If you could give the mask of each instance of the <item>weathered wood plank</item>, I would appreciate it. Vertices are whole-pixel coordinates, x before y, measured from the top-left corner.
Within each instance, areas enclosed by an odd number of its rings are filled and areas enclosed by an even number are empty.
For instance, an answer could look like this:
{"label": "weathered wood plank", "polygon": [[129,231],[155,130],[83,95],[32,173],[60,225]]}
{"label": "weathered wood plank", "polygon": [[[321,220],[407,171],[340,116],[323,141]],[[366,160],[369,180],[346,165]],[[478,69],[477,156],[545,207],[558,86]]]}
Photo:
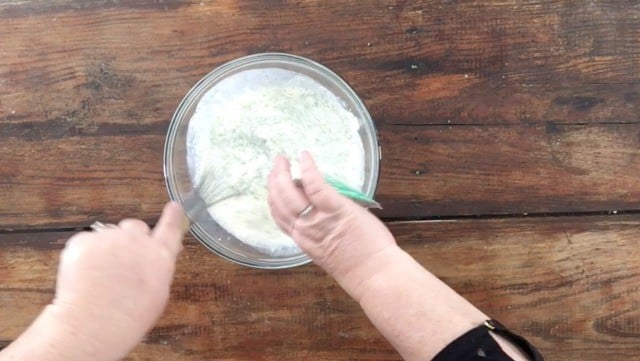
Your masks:
{"label": "weathered wood plank", "polygon": [[438,127],[417,128],[404,127],[382,132],[383,163],[379,197],[385,209],[380,215],[401,218],[449,215],[500,214],[626,210],[639,209],[640,189],[637,179],[640,174],[640,125],[565,126],[548,124],[546,126]]}
{"label": "weathered wood plank", "polygon": [[0,98],[1,123],[39,125],[53,121],[69,121],[84,129],[103,123],[135,122],[146,123],[167,119],[184,93],[203,75],[222,63],[242,55],[266,51],[284,51],[311,57],[335,69],[360,92],[379,124],[474,124],[562,122],[572,123],[637,122],[640,111],[640,76],[637,59],[640,50],[640,3],[613,1],[586,2],[578,0],[457,2],[353,1],[289,1],[267,2],[243,1],[147,1],[121,2],[52,0],[47,2],[35,1],[6,2],[0,5]]}
{"label": "weathered wood plank", "polygon": [[[607,217],[569,217],[398,223],[390,226],[403,248],[454,288],[490,314],[528,337],[541,348],[549,360],[570,360],[634,359],[640,350],[637,301],[640,296],[640,252],[637,245],[640,234],[640,218],[636,216],[611,216]],[[373,359],[398,359],[397,355],[369,324],[355,303],[315,266],[271,272],[243,268],[223,261],[189,238],[180,260],[169,307],[158,325],[130,358],[131,360],[274,359],[293,360],[301,357],[332,360]],[[0,341],[15,338],[52,296],[57,255],[68,233],[25,233],[0,236]]]}
{"label": "weathered wood plank", "polygon": [[[329,65],[345,77],[365,99],[380,129],[385,159],[379,195],[386,207],[380,216],[396,218],[499,213],[570,212],[637,209],[639,193],[634,177],[639,174],[638,118],[640,102],[637,62],[640,5],[605,0],[596,4],[577,1],[464,3],[335,1],[329,2],[162,1],[117,2],[57,0],[4,2],[0,7],[0,142],[2,148],[0,229],[88,225],[93,219],[112,220],[127,214],[151,221],[166,198],[160,172],[163,135],[175,106],[191,85],[212,68],[235,57],[260,51],[285,51],[305,55]],[[454,124],[476,124],[482,127],[458,128]],[[562,125],[578,122],[581,128]],[[403,126],[442,124],[436,127]],[[329,25],[332,31],[317,31]]]}
{"label": "weathered wood plank", "polygon": [[[383,150],[383,168],[378,197],[386,207],[380,216],[397,218],[488,214],[638,210],[640,163],[640,77],[637,60],[640,52],[640,3],[610,0],[587,2],[577,0],[456,2],[406,1],[152,1],[120,2],[55,0],[45,1],[2,1],[0,14],[0,230],[86,226],[94,220],[114,221],[128,214],[153,222],[166,198],[161,171],[161,152],[168,120],[183,94],[208,71],[235,57],[262,51],[284,51],[306,56],[326,64],[345,78],[363,97],[379,127]],[[396,224],[393,229],[406,249],[424,264],[494,316],[534,339],[551,359],[632,359],[637,357],[638,217],[609,217]],[[397,359],[397,355],[374,331],[354,303],[315,267],[268,273],[236,267],[216,258],[190,239],[183,255],[168,312],[143,345],[131,356],[131,360],[272,359]],[[51,297],[58,250],[68,233],[0,233],[0,345],[16,335]]]}
{"label": "weathered wood plank", "polygon": [[[378,215],[395,218],[419,218],[436,216],[624,210],[637,210],[640,202],[640,127],[632,124],[604,125],[549,125],[543,126],[482,126],[427,127],[387,125],[380,129],[383,159],[378,196],[385,209]],[[37,142],[8,138],[0,144],[4,164],[0,169],[0,229],[18,229],[63,227],[86,227],[95,220],[114,221],[126,216],[136,216],[153,223],[167,197],[162,172],[162,151],[164,136],[158,131],[143,127],[139,134],[137,125],[123,125],[115,129],[98,127],[95,134],[81,134],[58,139],[43,139]],[[45,133],[53,135],[60,124]]]}
{"label": "weathered wood plank", "polygon": [[162,152],[164,137],[151,135],[72,137],[27,143],[9,140],[0,144],[3,155],[3,165],[0,169],[0,197],[3,201],[1,216],[3,228],[27,229],[33,227],[76,226],[87,226],[95,219],[115,220],[113,213],[136,215],[150,221],[150,214],[157,213],[167,198],[162,172]]}

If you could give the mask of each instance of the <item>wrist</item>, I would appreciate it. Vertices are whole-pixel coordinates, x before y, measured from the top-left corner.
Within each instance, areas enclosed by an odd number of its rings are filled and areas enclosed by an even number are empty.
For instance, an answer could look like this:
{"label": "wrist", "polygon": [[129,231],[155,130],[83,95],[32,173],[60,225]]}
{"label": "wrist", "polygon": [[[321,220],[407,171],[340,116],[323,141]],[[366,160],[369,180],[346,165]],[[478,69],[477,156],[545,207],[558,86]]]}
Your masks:
{"label": "wrist", "polygon": [[402,266],[402,255],[406,253],[394,243],[385,247],[370,255],[364,260],[352,266],[346,270],[335,272],[330,272],[330,274],[352,298],[359,302],[368,289],[372,288],[373,284],[378,283],[380,278],[387,274],[392,273],[394,268]]}
{"label": "wrist", "polygon": [[[130,348],[122,349],[122,342],[113,342],[118,340],[117,330],[107,331],[103,329],[99,322],[92,322],[86,317],[77,317],[77,312],[73,309],[64,305],[52,304],[47,306],[23,334],[5,349],[0,355],[0,361],[84,361],[88,360],[99,361],[113,361],[123,359]],[[116,339],[109,339],[110,335]]]}
{"label": "wrist", "polygon": [[86,360],[88,355],[84,352],[82,341],[77,339],[76,330],[66,326],[65,323],[58,314],[54,306],[50,305],[45,308],[24,333],[8,346],[0,355],[0,361],[11,361],[15,360],[26,361],[39,361],[45,359],[51,361],[81,361]]}

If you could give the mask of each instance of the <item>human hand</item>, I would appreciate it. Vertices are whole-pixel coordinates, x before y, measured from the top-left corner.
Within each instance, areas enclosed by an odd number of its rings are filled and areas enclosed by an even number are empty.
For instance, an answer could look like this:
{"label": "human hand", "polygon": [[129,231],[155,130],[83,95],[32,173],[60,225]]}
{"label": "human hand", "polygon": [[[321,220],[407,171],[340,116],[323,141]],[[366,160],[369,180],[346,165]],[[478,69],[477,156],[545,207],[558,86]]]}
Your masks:
{"label": "human hand", "polygon": [[69,239],[62,254],[58,273],[55,299],[45,312],[53,312],[56,320],[64,325],[64,329],[73,331],[77,338],[78,347],[86,347],[86,359],[103,360],[115,360],[123,358],[142,338],[160,316],[168,300],[177,257],[182,248],[183,226],[183,212],[179,205],[170,202],[165,208],[156,226],[152,231],[142,220],[126,219],[120,222],[117,228],[96,232],[81,232]]}
{"label": "human hand", "polygon": [[[463,333],[485,321],[488,317],[432,274],[426,270],[408,254],[397,247],[394,238],[383,224],[364,208],[341,196],[327,184],[308,153],[303,153],[300,162],[303,188],[296,187],[292,180],[288,161],[281,157],[277,158],[269,180],[269,203],[274,219],[283,231],[292,236],[298,246],[340,283],[343,288],[359,303],[372,322],[406,360],[432,359],[437,353]],[[500,344],[514,360],[524,360],[515,347],[504,340],[498,339]],[[314,206],[311,212],[302,212],[310,205]]]}
{"label": "human hand", "polygon": [[[359,299],[362,284],[379,270],[382,270],[387,251],[397,248],[393,237],[384,224],[367,210],[359,206],[352,201],[340,195],[326,183],[309,153],[303,152],[300,161],[302,187],[297,187],[292,180],[289,161],[282,157],[277,158],[269,180],[269,203],[274,220],[284,232],[291,236],[300,248],[311,257],[313,261],[335,278],[354,298]],[[314,207],[307,215],[301,213],[310,205]]]}

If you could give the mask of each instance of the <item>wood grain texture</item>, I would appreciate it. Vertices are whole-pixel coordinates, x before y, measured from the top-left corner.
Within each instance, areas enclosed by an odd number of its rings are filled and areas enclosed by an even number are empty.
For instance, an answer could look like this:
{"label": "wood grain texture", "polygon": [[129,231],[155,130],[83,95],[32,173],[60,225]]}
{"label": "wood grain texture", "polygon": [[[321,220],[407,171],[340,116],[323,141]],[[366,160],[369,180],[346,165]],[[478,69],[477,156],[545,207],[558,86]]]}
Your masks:
{"label": "wood grain texture", "polygon": [[2,120],[18,123],[34,123],[71,118],[89,127],[103,123],[165,121],[188,88],[211,69],[238,56],[265,51],[285,51],[310,57],[330,66],[350,82],[366,101],[377,121],[392,124],[476,124],[562,122],[637,122],[640,106],[640,82],[637,61],[640,44],[640,4],[632,1],[583,2],[578,0],[454,2],[422,1],[242,1],[146,1],[122,2],[53,0],[47,2],[33,1],[7,2],[0,5],[0,35],[3,39],[0,61]]}
{"label": "wood grain texture", "polygon": [[[640,202],[640,127],[629,124],[612,125],[483,126],[434,127],[384,126],[379,130],[383,156],[381,176],[377,196],[385,208],[379,216],[398,218],[415,218],[464,215],[637,210]],[[136,134],[134,126],[121,126],[122,134],[80,135],[34,142],[10,138],[0,143],[4,164],[0,169],[0,228],[17,229],[89,226],[94,220],[115,222],[126,216],[137,216],[153,224],[167,196],[162,173],[162,151],[164,136],[153,130],[146,129],[144,134]]]}
{"label": "wood grain texture", "polygon": [[[640,271],[638,241],[640,237],[640,216],[609,216],[605,217],[569,217],[396,223],[390,225],[401,246],[421,263],[486,312],[531,339],[543,352],[548,360],[610,360],[633,359],[639,353],[638,301],[640,294]],[[131,356],[130,360],[298,360],[302,358],[336,360],[389,360],[399,358],[365,318],[359,308],[337,285],[314,266],[272,272],[255,270],[233,265],[212,254],[190,238],[180,259],[168,309],[158,324]],[[52,297],[57,256],[68,233],[53,232],[0,235],[0,340],[13,340]]]}
{"label": "wood grain texture", "polygon": [[[340,74],[364,98],[379,131],[383,155],[378,197],[386,208],[378,215],[391,219],[528,214],[593,213],[611,210],[640,212],[640,71],[640,2],[615,0],[471,1],[336,0],[332,1],[190,1],[14,0],[0,2],[0,318],[0,346],[14,338],[52,297],[58,253],[69,234],[60,230],[87,226],[95,220],[116,221],[125,216],[137,216],[152,224],[167,198],[162,173],[162,154],[165,132],[174,109],[191,86],[212,69],[239,56],[268,51],[291,52],[321,62]],[[602,217],[564,217],[393,223],[391,228],[408,252],[479,307],[533,340],[551,360],[637,359],[639,330],[638,215]],[[315,266],[275,272],[258,271],[228,264],[189,238],[181,259],[168,310],[157,326],[129,360],[297,360],[304,358],[335,360],[390,360],[399,358],[346,295]]]}
{"label": "wood grain texture", "polygon": [[504,214],[562,212],[583,212],[591,210],[623,210],[637,209],[640,196],[637,179],[640,174],[640,128],[634,125],[572,126],[548,125],[532,127],[430,127],[417,131],[412,127],[394,128],[393,132],[382,132],[383,158],[379,198],[385,208],[381,215],[402,218],[410,215],[416,218],[443,215]]}
{"label": "wood grain texture", "polygon": [[262,51],[287,51],[321,61],[342,75],[364,97],[380,131],[384,158],[379,197],[386,206],[381,217],[414,218],[449,215],[635,210],[640,197],[636,176],[640,173],[638,112],[640,108],[637,65],[639,6],[632,2],[583,3],[578,1],[526,2],[372,2],[361,1],[305,2],[193,1],[80,2],[56,0],[0,3],[0,143],[2,147],[0,229],[13,229],[87,226],[94,219],[111,220],[134,214],[151,222],[166,199],[161,172],[163,137],[173,110],[187,90],[208,71],[235,57]]}

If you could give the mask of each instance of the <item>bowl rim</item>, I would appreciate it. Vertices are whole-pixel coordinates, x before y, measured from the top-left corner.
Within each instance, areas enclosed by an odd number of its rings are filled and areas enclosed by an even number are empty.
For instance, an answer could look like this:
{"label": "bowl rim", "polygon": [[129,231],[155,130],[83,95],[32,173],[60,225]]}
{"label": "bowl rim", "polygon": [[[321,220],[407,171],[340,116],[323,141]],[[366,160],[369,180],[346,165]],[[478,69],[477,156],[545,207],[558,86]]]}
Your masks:
{"label": "bowl rim", "polygon": [[[380,170],[381,152],[379,138],[376,127],[364,102],[347,82],[327,67],[313,60],[294,54],[275,52],[256,53],[231,60],[217,67],[205,75],[189,89],[178,105],[172,116],[165,139],[163,159],[163,171],[166,189],[171,200],[183,204],[182,198],[175,184],[172,162],[173,152],[177,136],[177,131],[183,120],[185,114],[193,105],[197,106],[202,96],[220,81],[233,71],[243,67],[268,62],[270,66],[275,67],[279,65],[292,64],[298,67],[303,67],[308,73],[300,73],[315,80],[314,75],[337,86],[340,90],[344,91],[349,99],[357,109],[358,113],[362,114],[362,121],[370,132],[373,144],[367,149],[367,144],[362,143],[366,151],[370,151],[373,165],[371,169],[371,183],[365,191],[368,195],[373,196],[377,188]],[[212,252],[224,259],[237,264],[253,268],[274,270],[292,268],[308,264],[313,260],[303,252],[300,256],[273,263],[262,261],[240,259],[232,256],[215,247],[215,240],[205,241],[210,238],[198,223],[194,221],[189,229],[190,233],[203,245]],[[288,69],[297,72],[301,71]]]}

